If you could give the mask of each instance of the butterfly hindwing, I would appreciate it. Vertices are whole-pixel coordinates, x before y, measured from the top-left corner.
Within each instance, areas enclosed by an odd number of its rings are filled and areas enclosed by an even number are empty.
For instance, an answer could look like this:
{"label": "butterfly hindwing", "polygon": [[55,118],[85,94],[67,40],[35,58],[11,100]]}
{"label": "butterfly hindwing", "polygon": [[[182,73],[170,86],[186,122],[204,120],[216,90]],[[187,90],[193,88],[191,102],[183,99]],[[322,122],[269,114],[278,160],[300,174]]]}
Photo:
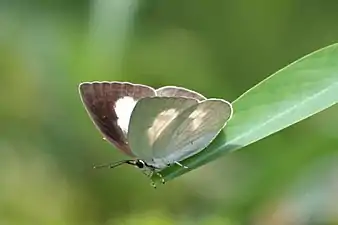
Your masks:
{"label": "butterfly hindwing", "polygon": [[119,149],[128,155],[133,156],[127,141],[127,136],[129,121],[132,111],[137,101],[142,98],[156,95],[155,92],[151,87],[123,82],[88,82],[80,84],[79,89],[81,98],[86,109],[95,125],[101,131],[105,138]]}
{"label": "butterfly hindwing", "polygon": [[151,159],[153,158],[153,148],[154,144],[158,139],[161,135],[177,116],[181,113],[186,109],[198,103],[196,99],[189,98],[165,97],[151,97],[142,99],[137,103],[132,114],[131,119],[129,126],[128,138],[130,147],[135,155],[140,158],[147,161],[147,163],[151,163]]}
{"label": "butterfly hindwing", "polygon": [[154,159],[165,159],[165,163],[170,164],[183,160],[201,151],[208,146],[223,128],[232,115],[232,108],[230,103],[220,99],[209,99],[199,103],[198,105],[194,105],[186,109],[172,121],[170,125],[159,135],[153,146],[153,155]]}

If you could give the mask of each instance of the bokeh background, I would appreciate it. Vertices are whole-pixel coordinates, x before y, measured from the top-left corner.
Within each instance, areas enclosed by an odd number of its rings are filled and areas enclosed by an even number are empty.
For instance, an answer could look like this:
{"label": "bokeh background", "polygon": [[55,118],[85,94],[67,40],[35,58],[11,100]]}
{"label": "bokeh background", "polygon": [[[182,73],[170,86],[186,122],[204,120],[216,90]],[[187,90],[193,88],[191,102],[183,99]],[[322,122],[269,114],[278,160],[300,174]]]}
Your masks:
{"label": "bokeh background", "polygon": [[98,80],[116,80],[147,84],[156,87],[171,85],[183,86],[197,91],[208,97],[218,97],[233,101],[245,91],[274,72],[306,54],[338,41],[338,1],[273,0],[248,1],[242,0],[173,0],[167,1],[147,0],[60,0],[56,1],[36,0],[0,0],[0,225],[51,225],[176,224],[221,224],[227,225],[250,224],[269,225],[338,224],[338,108],[334,107],[254,144],[219,159],[155,189],[150,186],[150,181],[134,168],[126,166],[111,170],[92,170],[92,164],[114,161],[127,158],[103,140],[85,112],[79,97],[77,87],[80,82]]}

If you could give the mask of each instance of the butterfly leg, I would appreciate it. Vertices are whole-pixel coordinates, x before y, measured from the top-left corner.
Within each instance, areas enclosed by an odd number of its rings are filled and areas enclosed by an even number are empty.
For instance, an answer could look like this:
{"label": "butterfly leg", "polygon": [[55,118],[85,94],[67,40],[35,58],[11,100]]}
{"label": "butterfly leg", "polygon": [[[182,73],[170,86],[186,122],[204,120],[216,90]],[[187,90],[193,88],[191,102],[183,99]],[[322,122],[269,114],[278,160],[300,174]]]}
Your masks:
{"label": "butterfly leg", "polygon": [[155,182],[152,181],[151,184],[152,187],[156,189],[157,188]]}
{"label": "butterfly leg", "polygon": [[[161,179],[161,181],[164,185],[165,183],[165,181],[163,177],[160,173],[156,172],[156,173]],[[151,184],[154,188],[156,188],[156,184],[153,180]],[[151,172],[150,178],[151,176],[151,175],[155,172]]]}
{"label": "butterfly leg", "polygon": [[[151,176],[152,176],[154,172],[153,171],[149,171],[141,170],[142,173],[148,177],[151,178]],[[151,186],[156,189],[156,184],[152,179]]]}
{"label": "butterfly leg", "polygon": [[178,164],[177,165],[182,167],[186,169],[188,169],[188,167],[176,161],[175,160],[174,164]]}
{"label": "butterfly leg", "polygon": [[158,172],[155,173],[160,177],[163,184],[165,184],[165,180],[163,176]]}
{"label": "butterfly leg", "polygon": [[[156,184],[152,179],[151,186],[156,189],[157,187],[156,188]],[[149,175],[150,179],[151,177],[154,172],[152,171],[147,175]]]}

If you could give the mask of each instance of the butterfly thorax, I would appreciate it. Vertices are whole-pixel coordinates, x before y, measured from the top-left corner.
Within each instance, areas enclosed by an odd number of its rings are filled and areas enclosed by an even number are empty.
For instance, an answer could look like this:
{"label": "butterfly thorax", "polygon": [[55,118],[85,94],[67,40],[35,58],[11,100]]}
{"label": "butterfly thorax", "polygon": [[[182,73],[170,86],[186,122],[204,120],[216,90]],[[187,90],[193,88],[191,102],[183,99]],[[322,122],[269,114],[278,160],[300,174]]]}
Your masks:
{"label": "butterfly thorax", "polygon": [[173,163],[168,162],[165,160],[161,158],[155,158],[151,159],[151,161],[146,163],[148,167],[152,167],[153,169],[158,171],[163,169],[171,165]]}

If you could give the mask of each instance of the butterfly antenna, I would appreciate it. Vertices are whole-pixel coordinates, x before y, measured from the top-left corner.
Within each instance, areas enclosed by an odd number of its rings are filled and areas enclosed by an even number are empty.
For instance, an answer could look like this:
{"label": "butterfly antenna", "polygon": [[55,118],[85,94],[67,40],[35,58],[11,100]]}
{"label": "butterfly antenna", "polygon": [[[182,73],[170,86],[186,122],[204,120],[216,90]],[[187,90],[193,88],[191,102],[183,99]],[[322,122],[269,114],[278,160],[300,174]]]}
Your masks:
{"label": "butterfly antenna", "polygon": [[123,161],[119,161],[114,163],[103,164],[99,165],[94,165],[93,169],[94,167],[94,169],[109,168],[111,169],[119,166],[125,164],[135,165],[135,164],[134,160],[121,160]]}

